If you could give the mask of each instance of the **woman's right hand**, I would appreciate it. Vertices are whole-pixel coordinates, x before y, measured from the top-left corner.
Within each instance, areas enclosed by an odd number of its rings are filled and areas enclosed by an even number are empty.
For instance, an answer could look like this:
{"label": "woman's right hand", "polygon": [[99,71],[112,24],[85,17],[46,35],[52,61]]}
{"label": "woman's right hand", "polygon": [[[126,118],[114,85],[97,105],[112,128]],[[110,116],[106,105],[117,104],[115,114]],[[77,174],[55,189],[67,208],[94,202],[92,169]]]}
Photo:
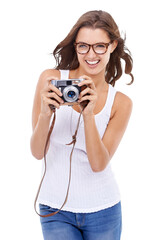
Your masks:
{"label": "woman's right hand", "polygon": [[40,92],[41,98],[41,110],[40,114],[47,116],[51,116],[53,111],[50,105],[53,105],[54,107],[59,109],[61,104],[65,103],[64,102],[61,97],[62,97],[62,95],[61,91],[52,84],[51,85],[51,80],[59,80],[55,77],[48,77],[45,82],[46,82],[45,86],[43,88]]}

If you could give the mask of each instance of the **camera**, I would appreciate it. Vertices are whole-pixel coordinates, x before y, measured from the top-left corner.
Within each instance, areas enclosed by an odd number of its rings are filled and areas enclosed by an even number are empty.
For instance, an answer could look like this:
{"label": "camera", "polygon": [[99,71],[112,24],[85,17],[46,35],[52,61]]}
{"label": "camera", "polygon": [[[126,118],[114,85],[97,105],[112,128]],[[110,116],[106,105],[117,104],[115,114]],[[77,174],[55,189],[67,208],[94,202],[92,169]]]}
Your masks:
{"label": "camera", "polygon": [[84,80],[82,79],[69,79],[67,80],[51,80],[51,83],[61,91],[63,95],[62,98],[63,99],[65,103],[72,103],[77,101],[79,97],[80,91],[81,93],[82,88],[77,85],[82,81]]}

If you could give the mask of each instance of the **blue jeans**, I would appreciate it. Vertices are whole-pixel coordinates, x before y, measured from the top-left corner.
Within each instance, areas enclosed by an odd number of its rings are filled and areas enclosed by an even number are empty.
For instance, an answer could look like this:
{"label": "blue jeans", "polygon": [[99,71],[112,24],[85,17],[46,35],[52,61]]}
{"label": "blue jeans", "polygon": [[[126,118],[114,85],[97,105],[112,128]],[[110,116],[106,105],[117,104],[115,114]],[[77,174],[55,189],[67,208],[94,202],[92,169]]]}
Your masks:
{"label": "blue jeans", "polygon": [[[92,213],[74,213],[66,211],[61,210],[60,212],[53,216],[44,218],[42,217],[40,218],[43,234],[45,240],[120,240],[121,230],[121,202],[107,209]],[[40,204],[40,214],[45,215],[58,210],[47,206]]]}

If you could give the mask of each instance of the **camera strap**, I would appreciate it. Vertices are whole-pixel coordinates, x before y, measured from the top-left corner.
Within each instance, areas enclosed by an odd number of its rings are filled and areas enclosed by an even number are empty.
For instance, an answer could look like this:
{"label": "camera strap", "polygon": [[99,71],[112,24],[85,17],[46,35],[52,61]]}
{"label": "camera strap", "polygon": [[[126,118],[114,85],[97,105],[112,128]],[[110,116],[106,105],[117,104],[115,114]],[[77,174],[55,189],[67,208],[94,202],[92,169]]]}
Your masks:
{"label": "camera strap", "polygon": [[34,208],[36,213],[41,217],[49,217],[54,215],[58,213],[63,208],[67,201],[69,192],[70,185],[71,179],[71,167],[72,157],[74,149],[76,142],[76,138],[80,122],[80,119],[83,111],[85,107],[85,104],[82,108],[82,109],[79,116],[76,129],[74,135],[72,137],[72,141],[68,144],[65,145],[69,145],[73,144],[72,149],[70,155],[70,161],[69,174],[69,178],[68,182],[67,191],[64,202],[63,203],[61,207],[55,212],[49,213],[51,214],[43,215],[38,213],[37,208],[37,202],[38,198],[41,188],[43,182],[46,174],[47,167],[46,152],[47,148],[50,138],[55,122],[56,113],[55,112],[55,108],[53,111],[53,120],[52,120],[50,128],[48,133],[46,142],[44,150],[44,172],[41,180],[39,186],[34,203]]}

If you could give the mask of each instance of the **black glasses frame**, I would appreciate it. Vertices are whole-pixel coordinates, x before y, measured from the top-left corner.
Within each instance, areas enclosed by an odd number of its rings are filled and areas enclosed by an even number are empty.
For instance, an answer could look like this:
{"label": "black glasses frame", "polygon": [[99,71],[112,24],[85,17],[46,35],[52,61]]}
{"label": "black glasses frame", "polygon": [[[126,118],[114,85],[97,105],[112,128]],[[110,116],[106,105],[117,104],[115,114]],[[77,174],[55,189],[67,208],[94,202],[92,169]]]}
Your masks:
{"label": "black glasses frame", "polygon": [[[78,53],[82,55],[84,55],[88,53],[90,50],[92,46],[93,51],[97,54],[100,55],[101,55],[106,53],[109,46],[110,44],[111,46],[111,42],[107,43],[101,42],[93,44],[89,44],[82,42],[77,42],[79,43],[74,43],[75,48],[77,52]],[[78,44],[83,44],[88,46],[89,48],[87,52],[86,53],[82,53],[78,52],[77,47]],[[105,45],[106,49],[104,53],[97,53],[94,48],[94,46],[98,45],[101,44]]]}

